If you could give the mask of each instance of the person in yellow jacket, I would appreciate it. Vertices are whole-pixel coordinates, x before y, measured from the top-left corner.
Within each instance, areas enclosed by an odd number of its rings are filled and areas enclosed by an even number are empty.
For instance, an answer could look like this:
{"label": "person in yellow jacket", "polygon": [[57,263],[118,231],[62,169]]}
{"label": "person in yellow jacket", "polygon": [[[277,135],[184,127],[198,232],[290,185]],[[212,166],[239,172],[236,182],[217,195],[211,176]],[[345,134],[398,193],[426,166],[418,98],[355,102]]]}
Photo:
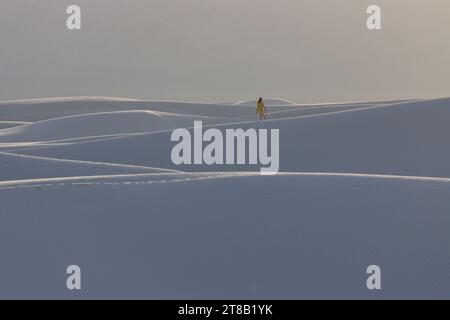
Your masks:
{"label": "person in yellow jacket", "polygon": [[256,115],[257,114],[259,113],[260,120],[266,120],[266,113],[267,111],[264,103],[262,98],[260,97],[257,103]]}

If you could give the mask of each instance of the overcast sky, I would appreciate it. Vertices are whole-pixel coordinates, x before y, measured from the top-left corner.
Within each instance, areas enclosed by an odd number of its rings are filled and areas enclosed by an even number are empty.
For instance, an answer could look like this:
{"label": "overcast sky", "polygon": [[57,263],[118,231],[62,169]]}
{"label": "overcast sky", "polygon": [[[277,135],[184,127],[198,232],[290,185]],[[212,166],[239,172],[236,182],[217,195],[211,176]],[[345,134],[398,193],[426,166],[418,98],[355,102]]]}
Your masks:
{"label": "overcast sky", "polygon": [[[300,103],[334,101],[417,98],[450,96],[450,0],[444,0],[163,0],[0,0],[0,100],[25,98],[87,95],[212,102],[231,101],[260,97],[283,97]],[[378,4],[382,7],[383,31],[369,31],[366,27],[366,7],[371,4]],[[66,7],[72,3],[82,7],[82,31],[70,31],[66,29]]]}

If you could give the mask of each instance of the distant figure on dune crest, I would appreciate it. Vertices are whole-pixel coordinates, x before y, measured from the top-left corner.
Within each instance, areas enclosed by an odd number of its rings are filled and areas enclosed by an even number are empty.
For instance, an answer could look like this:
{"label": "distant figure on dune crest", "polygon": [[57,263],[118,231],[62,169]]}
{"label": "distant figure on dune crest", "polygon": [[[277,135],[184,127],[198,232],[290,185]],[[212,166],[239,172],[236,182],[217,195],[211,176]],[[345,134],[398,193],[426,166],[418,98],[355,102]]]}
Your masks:
{"label": "distant figure on dune crest", "polygon": [[257,103],[256,115],[257,114],[259,113],[260,120],[266,120],[266,113],[267,111],[264,103],[262,98],[260,97]]}

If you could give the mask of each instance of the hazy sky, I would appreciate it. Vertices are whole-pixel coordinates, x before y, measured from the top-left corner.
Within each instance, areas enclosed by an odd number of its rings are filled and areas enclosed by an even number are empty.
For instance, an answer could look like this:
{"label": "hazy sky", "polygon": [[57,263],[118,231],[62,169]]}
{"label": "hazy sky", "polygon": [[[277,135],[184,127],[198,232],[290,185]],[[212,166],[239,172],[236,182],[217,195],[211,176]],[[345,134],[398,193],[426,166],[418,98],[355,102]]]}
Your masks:
{"label": "hazy sky", "polygon": [[[0,13],[0,100],[24,98],[86,95],[131,97],[135,98],[219,102],[263,97],[282,97],[301,103],[313,102],[432,97],[450,96],[450,0],[185,0],[1,0]],[[383,31],[369,31],[366,27],[366,9],[371,3],[382,6]],[[82,7],[82,31],[70,31],[66,29],[66,7],[72,3]]]}

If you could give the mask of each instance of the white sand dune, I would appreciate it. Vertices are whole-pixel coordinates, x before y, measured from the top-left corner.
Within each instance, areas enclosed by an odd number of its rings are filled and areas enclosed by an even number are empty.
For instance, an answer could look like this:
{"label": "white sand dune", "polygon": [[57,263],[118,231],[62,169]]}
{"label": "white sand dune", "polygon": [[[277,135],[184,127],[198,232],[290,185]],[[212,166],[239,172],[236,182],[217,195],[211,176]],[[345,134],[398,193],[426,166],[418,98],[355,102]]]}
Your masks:
{"label": "white sand dune", "polygon": [[183,102],[161,101],[150,101],[119,98],[89,97],[69,97],[65,98],[37,99],[8,101],[0,102],[0,112],[2,121],[16,121],[19,119],[22,121],[33,122],[58,118],[87,114],[112,112],[119,111],[130,111],[141,110],[158,111],[170,113],[180,113],[188,115],[209,116],[214,115],[219,116],[228,114],[231,106],[214,104],[207,104]]}
{"label": "white sand dune", "polygon": [[[89,276],[89,283],[79,296],[83,298],[173,298],[182,299],[247,298],[450,298],[450,285],[447,280],[450,260],[445,244],[450,241],[450,142],[450,99],[346,103],[336,104],[269,106],[269,122],[256,120],[254,101],[237,105],[172,102],[89,97],[0,102],[0,121],[15,121],[14,126],[0,131],[0,153],[0,250],[6,258],[0,261],[0,298],[71,298],[55,274],[63,274],[67,265],[77,263]],[[268,177],[259,176],[259,166],[175,166],[170,159],[172,129],[179,127],[191,128],[194,120],[202,120],[205,126],[221,128],[275,128],[280,130],[280,175]],[[374,294],[365,288],[366,266],[378,264],[383,268],[383,290]]]}
{"label": "white sand dune", "polygon": [[[0,111],[1,121],[19,121],[34,122],[52,119],[86,114],[112,112],[119,111],[134,111],[134,110],[163,112],[177,114],[183,114],[191,116],[195,115],[199,117],[242,118],[249,117],[254,118],[256,103],[248,106],[241,105],[237,106],[233,104],[212,104],[181,102],[159,101],[149,101],[126,99],[70,97],[69,98],[47,99],[35,99],[19,101],[10,101],[0,102]],[[347,103],[343,104],[326,104],[294,106],[290,105],[286,106],[277,106],[275,110],[271,110],[270,105],[268,112],[297,109],[300,112],[309,106],[313,106],[317,112],[322,112],[320,107],[341,106],[345,106],[348,108],[354,108],[362,105],[367,106],[367,103]],[[375,102],[368,105],[378,104]]]}
{"label": "white sand dune", "polygon": [[143,111],[135,110],[133,111],[121,111],[70,116],[41,121],[9,129],[0,130],[0,142],[15,142],[46,141],[68,139],[96,136],[130,133],[149,132],[162,130],[175,129],[192,125],[194,120],[201,120],[208,124],[214,118],[167,113],[156,111]]}
{"label": "white sand dune", "polygon": [[[181,102],[147,101],[122,98],[92,97],[68,97],[66,98],[37,99],[6,101],[0,102],[0,112],[2,121],[16,121],[19,119],[23,121],[33,122],[78,115],[119,111],[128,111],[141,110],[160,111],[178,113],[170,110],[176,110],[180,107],[193,105],[198,107],[197,103],[193,104]],[[185,114],[195,115],[195,110],[186,109]],[[163,106],[167,110],[153,110],[154,107]]]}
{"label": "white sand dune", "polygon": [[[248,299],[307,298],[449,298],[448,271],[450,260],[445,244],[449,242],[450,208],[450,182],[446,179],[434,179],[326,174],[282,174],[273,178],[240,173],[236,176],[210,177],[191,174],[170,175],[165,177],[149,175],[75,179],[58,179],[1,185],[0,196],[3,210],[0,226],[0,251],[9,258],[2,261],[0,297],[70,298],[72,294],[61,286],[58,275],[69,264],[76,262],[90,278],[80,295],[85,298],[166,298],[175,299],[218,298]],[[365,288],[365,267],[374,263],[382,265],[384,290],[375,295]],[[17,195],[26,201],[16,201]]]}
{"label": "white sand dune", "polygon": [[[280,143],[281,171],[290,172],[327,172],[360,173],[418,176],[450,177],[450,150],[447,146],[450,129],[447,119],[450,119],[450,99],[445,99],[425,101],[396,103],[340,110],[329,110],[320,114],[293,115],[289,113],[285,118],[263,122],[245,121],[224,124],[223,128],[237,127],[242,128],[280,128]],[[164,167],[186,171],[203,171],[240,170],[245,168],[234,167],[194,166],[179,167],[172,164],[170,158],[170,152],[173,145],[170,141],[171,130],[168,131],[100,140],[96,141],[18,151],[23,154],[91,161],[106,162],[155,167]],[[158,152],[148,152],[149,146],[157,146]]]}
{"label": "white sand dune", "polygon": [[[266,106],[294,106],[297,104],[294,102],[290,101],[286,99],[274,98],[266,98],[265,97],[264,102]],[[255,106],[257,102],[257,100],[245,100],[234,103],[234,105],[239,106]]]}
{"label": "white sand dune", "polygon": [[[192,126],[194,120],[201,120],[206,124],[231,123],[247,121],[253,122],[255,118],[255,107],[238,107],[219,105],[191,104],[176,102],[148,102],[147,110],[132,110],[137,100],[105,100],[98,98],[89,99],[85,98],[54,99],[33,100],[22,102],[7,102],[2,110],[0,102],[0,116],[10,114],[12,110],[21,111],[17,116],[28,118],[39,109],[39,119],[47,115],[48,119],[30,122],[8,129],[0,130],[0,151],[13,151],[18,148],[55,145],[59,146],[73,143],[141,133],[149,133],[157,131],[171,130],[178,127],[187,127]],[[324,105],[268,108],[270,119],[279,119],[332,112],[339,110],[349,110],[366,107],[367,104]],[[96,113],[89,113],[85,106],[95,109],[117,109],[119,105],[114,105],[114,103],[126,104],[121,108],[128,111],[112,111]],[[72,115],[56,118],[51,116],[62,111]]]}
{"label": "white sand dune", "polygon": [[128,174],[173,172],[173,170],[114,164],[82,161],[66,160],[11,154],[0,152],[0,181],[21,180],[43,178],[63,177],[86,176],[124,174]]}
{"label": "white sand dune", "polygon": [[0,129],[6,129],[18,126],[24,125],[29,123],[30,122],[14,121],[0,121]]}

